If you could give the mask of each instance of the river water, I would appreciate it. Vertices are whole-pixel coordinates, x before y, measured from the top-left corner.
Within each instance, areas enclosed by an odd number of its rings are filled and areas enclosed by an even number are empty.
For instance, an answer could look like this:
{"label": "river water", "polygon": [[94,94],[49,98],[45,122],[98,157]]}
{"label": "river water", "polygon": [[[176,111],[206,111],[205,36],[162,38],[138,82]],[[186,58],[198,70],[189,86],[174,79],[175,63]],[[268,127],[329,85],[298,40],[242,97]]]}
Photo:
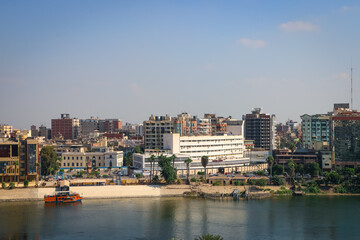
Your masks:
{"label": "river water", "polygon": [[191,199],[187,198],[145,198],[106,200],[84,200],[79,204],[48,205],[42,202],[0,202],[0,238],[11,239],[172,239],[192,239],[203,233],[212,233],[219,234],[225,239],[352,239],[360,239],[359,227],[360,223],[360,196],[349,197],[308,196],[306,197],[287,197],[245,201]]}

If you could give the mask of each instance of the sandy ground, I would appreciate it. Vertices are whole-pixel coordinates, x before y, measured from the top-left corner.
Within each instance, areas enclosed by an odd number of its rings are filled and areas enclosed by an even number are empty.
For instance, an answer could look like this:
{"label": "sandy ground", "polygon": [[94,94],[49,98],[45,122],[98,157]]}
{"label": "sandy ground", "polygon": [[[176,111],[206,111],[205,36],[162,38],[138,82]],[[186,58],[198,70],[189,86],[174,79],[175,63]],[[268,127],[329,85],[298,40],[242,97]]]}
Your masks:
{"label": "sandy ground", "polygon": [[[184,192],[195,191],[210,194],[220,193],[221,194],[230,194],[236,189],[243,192],[245,188],[249,188],[249,186],[213,186],[209,184],[200,184],[196,183],[191,185],[166,185],[162,186],[156,185],[122,185],[100,186],[91,186],[71,187],[71,191],[79,193],[86,199],[115,198],[147,197],[160,197],[183,196]],[[36,201],[43,200],[44,195],[49,195],[54,193],[55,189],[53,188],[18,188],[10,190],[6,189],[0,189],[0,201]],[[321,195],[337,196],[341,195],[360,195],[360,194],[341,194],[330,192],[323,194],[317,194]],[[280,186],[266,186],[262,189],[270,189],[275,191],[280,189]]]}

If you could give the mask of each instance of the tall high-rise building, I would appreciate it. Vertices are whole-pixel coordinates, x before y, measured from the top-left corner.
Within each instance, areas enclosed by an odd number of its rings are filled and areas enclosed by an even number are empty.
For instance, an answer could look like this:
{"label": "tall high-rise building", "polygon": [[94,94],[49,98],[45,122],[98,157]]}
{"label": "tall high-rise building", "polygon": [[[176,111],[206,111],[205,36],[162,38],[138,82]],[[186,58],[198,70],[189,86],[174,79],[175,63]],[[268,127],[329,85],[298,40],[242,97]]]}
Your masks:
{"label": "tall high-rise building", "polygon": [[52,138],[61,136],[65,139],[75,139],[78,137],[79,133],[79,119],[75,118],[70,118],[70,114],[61,114],[61,118],[59,119],[52,119],[51,123],[52,129]]}
{"label": "tall high-rise building", "polygon": [[272,150],[276,148],[275,137],[276,139],[276,132],[275,128],[276,124],[276,119],[274,113],[273,115],[262,113],[262,108],[255,108],[251,114],[246,114],[243,118],[245,121],[244,132],[245,130],[245,140],[254,140],[254,147],[266,150]]}
{"label": "tall high-rise building", "polygon": [[341,106],[339,108],[339,103],[334,106],[334,112],[331,118],[331,139],[332,157],[333,161],[336,165],[345,166],[351,166],[360,165],[360,113],[355,110],[352,110],[347,107]]}
{"label": "tall high-rise building", "polygon": [[154,148],[162,149],[163,147],[163,135],[166,133],[172,133],[174,129],[173,126],[173,122],[171,116],[168,115],[164,116],[157,116],[151,115],[149,119],[149,120],[143,122],[144,132],[144,143],[145,149],[156,149]]}
{"label": "tall high-rise building", "polygon": [[89,136],[92,132],[93,133],[97,130],[99,130],[99,119],[94,117],[89,118],[91,119],[81,119],[80,122],[81,135],[87,137],[85,136]]}

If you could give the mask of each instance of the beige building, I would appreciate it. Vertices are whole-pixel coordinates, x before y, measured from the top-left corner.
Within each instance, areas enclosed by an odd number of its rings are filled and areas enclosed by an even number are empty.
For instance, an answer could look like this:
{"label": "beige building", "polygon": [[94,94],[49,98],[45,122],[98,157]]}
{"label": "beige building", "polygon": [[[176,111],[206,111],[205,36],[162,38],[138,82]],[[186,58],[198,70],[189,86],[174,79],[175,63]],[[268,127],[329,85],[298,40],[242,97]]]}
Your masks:
{"label": "beige building", "polygon": [[0,127],[0,137],[6,137],[10,136],[10,133],[13,132],[13,126],[5,124],[1,124]]}
{"label": "beige building", "polygon": [[66,152],[62,153],[62,157],[61,168],[64,169],[72,168],[75,169],[84,169],[90,163],[92,167],[104,168],[113,167],[121,167],[123,164],[123,151],[109,151],[107,152]]}
{"label": "beige building", "polygon": [[163,116],[155,116],[151,115],[149,119],[149,120],[143,122],[144,132],[144,143],[145,149],[153,149],[157,148],[162,149],[163,145],[163,135],[167,133],[172,133],[173,131],[173,124],[172,119],[169,115]]}

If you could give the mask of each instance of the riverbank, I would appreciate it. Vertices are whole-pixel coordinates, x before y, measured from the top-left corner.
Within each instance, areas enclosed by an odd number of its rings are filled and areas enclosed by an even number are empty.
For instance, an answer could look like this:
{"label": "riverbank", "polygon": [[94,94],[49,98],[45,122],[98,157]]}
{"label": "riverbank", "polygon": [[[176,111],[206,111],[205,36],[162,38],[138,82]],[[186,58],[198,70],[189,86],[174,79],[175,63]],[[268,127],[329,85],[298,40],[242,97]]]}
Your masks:
{"label": "riverbank", "polygon": [[[103,199],[120,198],[153,197],[160,197],[183,196],[184,192],[190,191],[190,186],[186,185],[169,185],[165,186],[153,185],[132,185],[128,186],[118,185],[112,186],[91,186],[75,187],[71,187],[71,191],[79,193],[86,199]],[[49,195],[54,193],[55,188],[16,188],[11,190],[3,189],[0,190],[0,201],[39,201],[44,199],[44,195]]]}
{"label": "riverbank", "polygon": [[[71,191],[79,193],[86,199],[103,199],[126,198],[166,197],[181,197],[185,195],[190,196],[200,196],[204,197],[221,196],[229,196],[236,188],[241,192],[247,190],[249,191],[250,186],[213,186],[208,184],[190,185],[183,185],[123,185],[101,186],[87,186],[71,187]],[[11,190],[5,189],[0,189],[0,201],[42,201],[45,194],[46,196],[54,193],[55,188],[16,188]],[[317,194],[305,194],[308,195],[335,196],[349,196],[356,195],[360,196],[360,194],[343,194],[331,192],[324,192]],[[260,192],[265,189],[264,193],[275,192],[280,189],[280,186],[265,186],[263,189],[259,188],[258,191]],[[282,195],[273,194],[270,196],[280,196]]]}

